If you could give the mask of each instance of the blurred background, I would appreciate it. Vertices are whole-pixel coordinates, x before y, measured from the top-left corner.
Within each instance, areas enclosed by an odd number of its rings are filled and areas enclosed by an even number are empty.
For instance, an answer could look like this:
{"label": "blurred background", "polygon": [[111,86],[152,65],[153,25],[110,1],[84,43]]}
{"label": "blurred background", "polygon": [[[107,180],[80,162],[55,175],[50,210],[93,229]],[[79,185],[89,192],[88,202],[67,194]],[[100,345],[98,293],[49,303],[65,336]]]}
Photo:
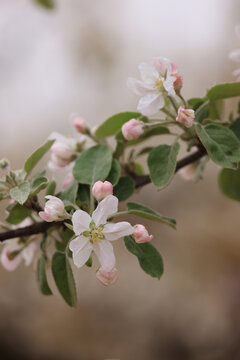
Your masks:
{"label": "blurred background", "polygon": [[[154,236],[154,244],[162,254],[166,270],[160,281],[147,276],[140,268],[135,257],[125,251],[123,241],[116,242],[117,265],[120,272],[119,281],[113,286],[106,288],[96,281],[94,270],[84,269],[75,271],[79,298],[77,310],[68,308],[57,293],[56,289],[50,280],[55,295],[51,297],[44,297],[39,293],[33,271],[23,266],[14,273],[8,273],[2,268],[0,272],[0,359],[99,360],[107,359],[136,360],[235,360],[240,359],[240,267],[239,204],[224,197],[217,187],[218,168],[209,163],[203,181],[196,183],[184,182],[178,174],[166,190],[158,193],[150,184],[134,196],[133,200],[143,202],[163,214],[177,219],[177,231],[145,221]],[[70,113],[77,112],[94,126],[116,112],[136,109],[138,98],[126,88],[127,76],[139,77],[137,66],[142,61],[149,61],[153,55],[161,55],[174,60],[183,76],[185,97],[203,96],[206,89],[219,82],[232,81],[233,64],[228,59],[228,52],[240,45],[233,28],[240,20],[240,4],[238,0],[167,0],[123,0],[119,1],[55,0],[56,8],[50,12],[30,0],[0,0],[0,158],[7,157],[15,169],[21,167],[26,157],[46,139],[53,130],[69,135],[72,131],[68,120]],[[229,108],[237,103],[228,103]],[[132,218],[133,223],[140,220]]]}

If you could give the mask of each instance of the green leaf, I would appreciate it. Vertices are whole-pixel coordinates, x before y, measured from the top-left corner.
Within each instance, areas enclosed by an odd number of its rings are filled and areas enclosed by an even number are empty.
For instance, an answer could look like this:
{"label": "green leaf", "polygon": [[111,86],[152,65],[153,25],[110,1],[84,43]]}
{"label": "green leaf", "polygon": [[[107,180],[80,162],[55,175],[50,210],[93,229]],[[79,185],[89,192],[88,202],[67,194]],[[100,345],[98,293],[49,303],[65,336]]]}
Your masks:
{"label": "green leaf", "polygon": [[137,157],[147,154],[154,149],[152,148],[154,147],[148,146],[150,147],[146,147],[140,150],[136,155]]}
{"label": "green leaf", "polygon": [[129,252],[130,252],[138,258],[139,263],[141,267],[145,272],[153,277],[160,279],[163,273],[163,261],[161,256],[154,246],[149,243],[147,243],[137,244],[134,239],[130,236],[126,236],[124,239],[125,245]]}
{"label": "green leaf", "polygon": [[205,99],[203,98],[190,98],[188,101],[188,106],[192,108],[195,112],[205,101]]}
{"label": "green leaf", "polygon": [[240,117],[238,118],[231,124],[230,128],[234,133],[237,137],[239,140],[240,138]]}
{"label": "green leaf", "polygon": [[79,204],[89,203],[90,199],[90,192],[89,185],[79,184],[78,192],[77,196],[77,200],[81,203]]}
{"label": "green leaf", "polygon": [[107,177],[110,171],[112,163],[112,155],[110,150],[108,146],[102,145],[98,145],[88,149],[82,153],[76,161],[73,171],[73,174],[75,178],[79,183],[92,185],[99,180],[104,181]]}
{"label": "green leaf", "polygon": [[55,5],[53,0],[33,0],[34,2],[43,7],[49,10],[51,10],[55,8]]}
{"label": "green leaf", "polygon": [[114,188],[113,190],[113,194],[120,200],[118,201],[124,201],[128,199],[134,192],[135,187],[135,183],[134,182],[130,176],[125,176],[127,177],[121,177],[118,183]]}
{"label": "green leaf", "polygon": [[45,154],[51,147],[53,144],[55,140],[48,140],[48,141],[34,152],[26,161],[24,166],[24,170],[25,170],[28,175],[31,171]]}
{"label": "green leaf", "polygon": [[224,167],[229,168],[237,169],[240,156],[240,142],[234,134],[230,129],[217,124],[209,124],[204,127],[198,123],[195,128],[200,139],[207,151],[211,159],[217,164]]}
{"label": "green leaf", "polygon": [[21,205],[25,203],[28,198],[28,197],[30,193],[30,183],[27,181],[26,181],[15,187],[10,190],[10,195],[12,199],[17,201]]}
{"label": "green leaf", "polygon": [[154,221],[161,222],[159,223],[164,223],[174,228],[176,228],[176,220],[169,218],[163,216],[149,208],[141,204],[132,202],[130,202],[126,204],[128,211],[128,213]]}
{"label": "green leaf", "polygon": [[10,211],[10,212],[6,220],[7,222],[11,224],[16,225],[20,223],[26,218],[31,215],[31,210],[17,203],[17,204],[14,205]]}
{"label": "green leaf", "polygon": [[233,97],[240,96],[240,83],[238,82],[231,82],[233,83],[229,83],[219,84],[213,87],[207,91],[206,97],[211,100],[216,100],[229,98]]}
{"label": "green leaf", "polygon": [[108,180],[114,187],[118,182],[120,177],[121,171],[121,166],[118,160],[114,159],[112,160],[112,164],[110,172],[107,178],[107,182]]}
{"label": "green leaf", "polygon": [[53,255],[52,262],[52,271],[55,282],[58,289],[67,304],[73,307],[76,307],[77,303],[77,297],[75,283],[71,267],[67,257],[64,253],[57,252]]}
{"label": "green leaf", "polygon": [[136,112],[121,112],[109,118],[102,123],[96,130],[94,135],[99,138],[103,138],[117,134],[121,129],[122,125],[133,118],[137,118],[141,116],[141,114]]}
{"label": "green leaf", "polygon": [[219,186],[224,195],[233,200],[240,201],[240,169],[236,170],[228,169],[222,169],[219,175],[219,180],[218,178]]}
{"label": "green leaf", "polygon": [[48,284],[46,272],[46,261],[44,257],[45,256],[41,256],[38,261],[37,266],[37,280],[39,288],[40,291],[45,295],[52,295],[52,292]]}
{"label": "green leaf", "polygon": [[153,183],[158,189],[158,190],[162,189],[167,186],[170,182],[174,174],[176,166],[177,157],[180,147],[178,143],[174,143],[172,146],[166,145],[160,145],[152,150],[149,155],[147,160],[150,173],[150,177]]}
{"label": "green leaf", "polygon": [[41,178],[37,178],[33,183],[32,186],[31,195],[35,195],[48,186],[48,179],[44,177],[39,177]]}
{"label": "green leaf", "polygon": [[47,189],[46,191],[46,195],[54,195],[56,187],[56,183],[53,179],[49,184]]}
{"label": "green leaf", "polygon": [[59,195],[59,198],[64,201],[66,200],[73,204],[75,204],[78,191],[78,184],[79,183],[75,182],[73,184],[69,186],[66,190]]}

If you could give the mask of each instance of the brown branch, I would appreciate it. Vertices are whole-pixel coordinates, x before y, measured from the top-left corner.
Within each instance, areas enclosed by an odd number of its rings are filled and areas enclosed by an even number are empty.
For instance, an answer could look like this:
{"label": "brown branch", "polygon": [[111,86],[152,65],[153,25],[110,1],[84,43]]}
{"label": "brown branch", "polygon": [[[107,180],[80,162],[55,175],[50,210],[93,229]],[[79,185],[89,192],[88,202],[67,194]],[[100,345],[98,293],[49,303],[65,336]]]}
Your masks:
{"label": "brown branch", "polygon": [[[28,236],[41,233],[45,233],[50,227],[62,225],[62,222],[46,222],[38,222],[26,227],[0,232],[0,243],[8,239],[21,237]],[[205,148],[200,147],[196,152],[185,157],[177,162],[175,172],[188,165],[198,160],[207,154]],[[150,175],[138,175],[132,172],[128,169],[126,169],[129,174],[134,179],[136,184],[135,187],[138,188],[145,185],[151,183]],[[36,211],[41,210],[36,200],[34,206],[32,203],[32,209]]]}
{"label": "brown branch", "polygon": [[49,228],[57,225],[58,226],[62,224],[62,222],[49,222],[41,221],[43,222],[38,222],[28,226],[16,229],[9,230],[2,232],[0,232],[0,242],[2,242],[9,239],[23,237],[41,233],[45,233]]}

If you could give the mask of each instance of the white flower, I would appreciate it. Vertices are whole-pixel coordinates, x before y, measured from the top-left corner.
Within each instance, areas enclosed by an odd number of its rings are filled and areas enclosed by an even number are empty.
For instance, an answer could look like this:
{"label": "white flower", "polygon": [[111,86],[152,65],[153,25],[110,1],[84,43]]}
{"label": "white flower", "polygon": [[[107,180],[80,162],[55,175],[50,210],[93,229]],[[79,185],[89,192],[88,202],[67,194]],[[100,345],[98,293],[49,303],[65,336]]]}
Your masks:
{"label": "white flower", "polygon": [[169,59],[162,57],[153,57],[153,66],[146,63],[141,63],[139,66],[139,70],[141,75],[142,81],[132,78],[128,78],[127,84],[130,89],[138,95],[141,96],[137,109],[144,115],[149,116],[156,114],[160,109],[164,107],[165,101],[164,96],[168,95],[171,96],[175,96],[174,83],[177,77],[176,67]]}
{"label": "white flower", "polygon": [[118,270],[115,268],[114,268],[110,271],[105,271],[101,268],[97,271],[96,276],[96,278],[105,286],[107,286],[115,283],[118,277]]}
{"label": "white flower", "polygon": [[38,213],[41,218],[45,221],[48,222],[59,221],[63,220],[63,219],[66,214],[65,207],[64,209],[64,204],[62,200],[54,196],[50,195],[49,195],[44,198],[48,199],[48,200],[45,205],[44,210],[45,211],[41,211]]}
{"label": "white flower", "polygon": [[93,250],[97,256],[103,270],[109,272],[115,267],[115,258],[112,246],[110,242],[118,239],[122,237],[133,233],[134,229],[128,222],[107,223],[107,218],[111,215],[117,212],[118,206],[118,200],[114,195],[110,195],[101,201],[91,216],[83,210],[77,210],[72,217],[73,229],[77,237],[69,243],[69,247],[73,253],[73,263],[79,268],[85,264]]}
{"label": "white flower", "polygon": [[[30,244],[25,247],[23,243],[21,243],[20,239],[16,238],[16,239],[7,240],[5,245],[1,253],[1,262],[5,269],[9,271],[13,271],[19,266],[22,261],[24,261],[26,266],[30,265],[34,257],[37,247],[36,243],[35,242],[31,242]],[[18,254],[18,251],[22,248],[24,249],[19,252]]]}

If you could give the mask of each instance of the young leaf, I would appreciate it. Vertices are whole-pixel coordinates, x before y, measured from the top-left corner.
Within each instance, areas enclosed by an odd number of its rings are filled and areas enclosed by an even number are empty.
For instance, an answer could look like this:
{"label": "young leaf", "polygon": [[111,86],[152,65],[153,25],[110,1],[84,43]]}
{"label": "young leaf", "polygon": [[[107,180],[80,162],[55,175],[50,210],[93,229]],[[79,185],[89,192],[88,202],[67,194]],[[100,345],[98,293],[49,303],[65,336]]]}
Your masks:
{"label": "young leaf", "polygon": [[217,124],[209,124],[204,127],[200,124],[196,124],[196,128],[197,134],[207,151],[211,159],[217,164],[223,167],[237,169],[240,156],[240,142],[234,134],[230,129]]}
{"label": "young leaf", "polygon": [[228,169],[222,169],[219,175],[219,180],[218,178],[219,186],[224,195],[228,197],[233,200],[240,201],[240,169],[236,170]]}
{"label": "young leaf", "polygon": [[45,256],[41,256],[38,261],[37,266],[37,280],[39,288],[40,291],[45,295],[52,295],[52,292],[48,284],[46,272],[46,261],[44,257]]}
{"label": "young leaf", "polygon": [[10,212],[6,220],[9,223],[13,225],[16,225],[20,223],[26,218],[31,215],[31,210],[17,203],[17,204],[14,205],[10,211]]}
{"label": "young leaf", "polygon": [[125,176],[127,177],[121,177],[118,183],[114,188],[113,190],[113,194],[120,200],[118,201],[124,201],[130,197],[133,194],[135,186],[134,182],[130,176]]}
{"label": "young leaf", "polygon": [[210,100],[216,100],[229,98],[233,97],[240,96],[240,83],[238,82],[231,82],[233,83],[229,83],[219,84],[213,87],[207,91],[206,97]]}
{"label": "young leaf", "polygon": [[124,239],[125,245],[129,252],[130,252],[138,258],[139,263],[141,267],[145,272],[153,277],[160,279],[163,273],[163,261],[161,256],[155,247],[149,243],[147,243],[137,244],[134,239],[130,236],[126,236]]}
{"label": "young leaf", "polygon": [[141,114],[136,112],[123,112],[115,115],[109,118],[100,125],[95,132],[95,136],[99,138],[103,138],[117,134],[121,129],[122,125],[133,118],[137,118],[141,116]]}
{"label": "young leaf", "polygon": [[56,187],[56,183],[53,179],[49,184],[47,189],[46,191],[46,195],[54,195]]}
{"label": "young leaf", "polygon": [[48,141],[34,152],[26,161],[24,166],[24,170],[25,170],[28,175],[31,171],[45,154],[51,147],[53,144],[55,140],[48,140]]}
{"label": "young leaf", "polygon": [[154,221],[161,222],[159,223],[164,223],[174,228],[176,228],[176,220],[169,218],[163,216],[149,208],[141,204],[132,202],[128,202],[127,205],[128,213]]}
{"label": "young leaf", "polygon": [[73,174],[75,178],[79,183],[92,185],[99,180],[104,181],[107,177],[110,171],[112,163],[112,155],[110,150],[108,146],[102,145],[98,145],[88,149],[82,153],[76,161],[73,171]]}
{"label": "young leaf", "polygon": [[148,165],[150,173],[150,177],[153,183],[159,190],[167,186],[170,182],[174,174],[176,166],[177,157],[180,147],[180,146],[177,142],[171,146],[167,145],[160,145],[152,150],[149,154],[148,159]]}
{"label": "young leaf", "polygon": [[30,193],[30,183],[27,181],[26,181],[15,187],[10,190],[10,195],[12,199],[17,201],[21,205],[25,203],[28,198],[28,197]]}
{"label": "young leaf", "polygon": [[48,179],[45,177],[41,177],[37,178],[33,183],[32,186],[31,195],[35,195],[40,192],[40,191],[48,186]]}
{"label": "young leaf", "polygon": [[107,181],[109,181],[114,186],[118,183],[120,176],[121,170],[121,166],[118,160],[114,159],[112,161],[112,166],[109,175],[108,174]]}
{"label": "young leaf", "polygon": [[57,252],[53,255],[52,262],[52,271],[55,282],[58,289],[67,304],[73,307],[76,307],[77,303],[77,297],[75,283],[71,267],[67,257],[64,253]]}

